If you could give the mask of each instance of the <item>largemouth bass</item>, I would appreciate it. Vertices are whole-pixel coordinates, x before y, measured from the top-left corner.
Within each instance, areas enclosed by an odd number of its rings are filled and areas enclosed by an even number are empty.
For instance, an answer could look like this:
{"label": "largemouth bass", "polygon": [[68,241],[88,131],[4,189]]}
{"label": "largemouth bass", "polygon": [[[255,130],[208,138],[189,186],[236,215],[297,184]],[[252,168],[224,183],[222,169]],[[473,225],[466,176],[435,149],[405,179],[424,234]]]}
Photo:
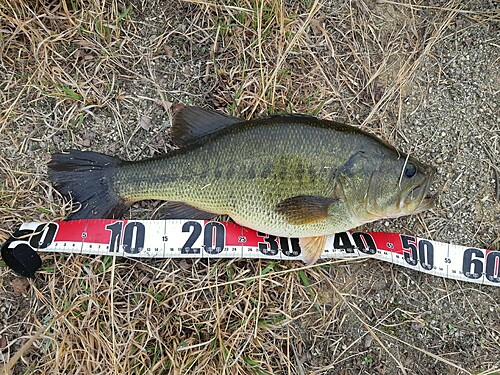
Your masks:
{"label": "largemouth bass", "polygon": [[373,135],[351,126],[302,115],[278,115],[250,121],[246,121],[196,107],[184,107],[174,118],[171,130],[172,138],[180,148],[163,156],[132,162],[94,152],[71,150],[53,155],[49,166],[49,176],[57,190],[81,204],[80,210],[70,215],[68,219],[97,218],[118,218],[124,215],[132,203],[147,199],[170,200],[171,217],[180,218],[209,219],[219,215],[228,215],[238,224],[273,235],[298,238],[307,264],[315,262],[325,247],[327,235],[348,230],[374,220],[417,213],[432,207],[433,201],[427,195],[434,169],[401,152]]}

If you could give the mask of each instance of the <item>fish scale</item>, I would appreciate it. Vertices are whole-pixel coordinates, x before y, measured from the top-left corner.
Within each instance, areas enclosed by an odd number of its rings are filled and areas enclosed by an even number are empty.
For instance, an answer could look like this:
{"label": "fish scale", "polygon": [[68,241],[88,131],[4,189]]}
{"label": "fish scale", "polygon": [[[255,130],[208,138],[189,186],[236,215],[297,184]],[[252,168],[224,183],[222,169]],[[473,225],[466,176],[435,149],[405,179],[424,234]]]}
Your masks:
{"label": "fish scale", "polygon": [[[273,226],[273,233],[279,228],[281,236],[297,230],[296,226],[287,226],[283,217],[276,215],[274,208],[280,201],[298,195],[327,196],[332,180],[332,169],[323,167],[331,164],[330,145],[324,140],[327,129],[319,128],[312,135],[308,125],[273,118],[274,124],[267,124],[258,128],[243,125],[238,131],[228,135],[221,135],[199,146],[146,162],[131,162],[117,170],[117,178],[120,182],[114,185],[119,195],[130,201],[149,199],[159,199],[188,202],[194,207],[219,214],[227,214],[237,221],[240,219],[253,226],[260,224],[258,230],[267,231]],[[300,229],[303,234],[313,231],[323,225],[323,233],[332,233],[325,223],[321,224],[315,223]],[[162,174],[155,171],[168,170],[172,178],[166,179]],[[341,165],[348,155],[345,153],[337,156]],[[338,216],[349,224],[349,219],[344,212]],[[227,172],[230,166],[237,166],[230,177]],[[270,153],[272,148],[277,154]],[[251,138],[253,142],[245,142]],[[318,164],[319,159],[325,161]]]}

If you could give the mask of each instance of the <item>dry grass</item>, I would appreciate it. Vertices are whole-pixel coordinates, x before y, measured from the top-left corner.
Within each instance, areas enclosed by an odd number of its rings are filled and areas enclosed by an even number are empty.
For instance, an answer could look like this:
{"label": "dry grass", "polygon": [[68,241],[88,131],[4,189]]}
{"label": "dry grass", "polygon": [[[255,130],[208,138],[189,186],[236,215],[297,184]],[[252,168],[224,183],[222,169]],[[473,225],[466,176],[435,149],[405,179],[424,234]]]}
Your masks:
{"label": "dry grass", "polygon": [[[328,2],[307,0],[288,2],[281,0],[187,1],[181,2],[97,0],[54,1],[0,0],[0,215],[0,242],[23,221],[62,219],[71,209],[52,189],[45,176],[45,164],[51,152],[68,147],[90,148],[132,159],[170,150],[167,132],[173,102],[200,104],[246,118],[277,112],[309,113],[361,125],[395,143],[404,139],[405,98],[430,83],[416,78],[425,62],[437,60],[435,47],[454,34],[451,30],[457,19],[498,28],[499,12],[493,6],[475,10],[457,1],[429,6],[415,2],[371,1]],[[499,291],[430,277],[371,261],[333,261],[307,268],[296,264],[231,260],[212,261],[132,260],[54,254],[43,257],[45,267],[22,292],[12,286],[17,279],[0,264],[0,361],[5,373],[66,373],[280,374],[419,373],[488,374],[500,371]],[[421,219],[410,230],[434,234],[447,225],[439,210],[433,214],[438,226],[430,231]],[[135,217],[150,218],[151,206],[138,206],[131,212]],[[433,75],[444,74],[438,61]],[[492,246],[499,240],[492,237],[486,244]]]}

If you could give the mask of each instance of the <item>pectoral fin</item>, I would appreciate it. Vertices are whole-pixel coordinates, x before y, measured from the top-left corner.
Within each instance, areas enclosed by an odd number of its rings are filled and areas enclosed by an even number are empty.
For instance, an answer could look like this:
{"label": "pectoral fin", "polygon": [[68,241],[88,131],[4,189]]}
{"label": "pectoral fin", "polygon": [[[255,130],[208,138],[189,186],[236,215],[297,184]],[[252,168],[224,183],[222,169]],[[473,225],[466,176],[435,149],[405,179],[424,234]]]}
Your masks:
{"label": "pectoral fin", "polygon": [[326,236],[320,236],[316,237],[308,237],[299,239],[299,243],[302,251],[304,255],[304,259],[303,260],[306,265],[310,265],[315,263],[318,260],[326,246]]}
{"label": "pectoral fin", "polygon": [[328,212],[331,205],[337,203],[337,199],[313,196],[297,196],[286,199],[279,203],[275,208],[276,212],[283,215],[289,224],[296,225],[310,224],[324,220],[330,216]]}

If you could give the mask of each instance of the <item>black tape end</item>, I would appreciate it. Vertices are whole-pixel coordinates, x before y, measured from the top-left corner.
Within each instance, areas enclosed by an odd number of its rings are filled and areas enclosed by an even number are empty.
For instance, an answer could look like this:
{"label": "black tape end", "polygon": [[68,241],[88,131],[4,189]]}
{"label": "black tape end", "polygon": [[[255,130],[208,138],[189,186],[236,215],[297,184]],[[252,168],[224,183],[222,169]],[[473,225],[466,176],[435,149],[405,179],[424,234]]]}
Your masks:
{"label": "black tape end", "polygon": [[13,248],[8,248],[9,242],[8,240],[1,248],[1,254],[2,258],[8,267],[12,269],[18,275],[31,278],[35,276],[36,271],[41,267],[42,263],[41,259],[37,252],[32,249],[28,244],[20,244]]}

